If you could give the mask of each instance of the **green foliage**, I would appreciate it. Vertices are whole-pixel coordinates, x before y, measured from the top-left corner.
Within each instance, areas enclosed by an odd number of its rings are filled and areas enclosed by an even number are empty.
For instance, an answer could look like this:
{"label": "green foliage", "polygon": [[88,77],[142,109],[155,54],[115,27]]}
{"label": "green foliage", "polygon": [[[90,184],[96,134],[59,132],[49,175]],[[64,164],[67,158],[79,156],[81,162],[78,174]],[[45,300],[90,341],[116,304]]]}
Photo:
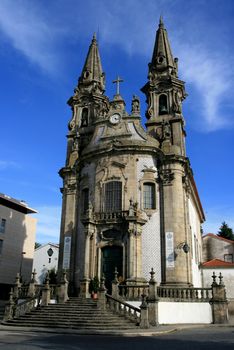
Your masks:
{"label": "green foliage", "polygon": [[232,228],[231,229],[225,221],[224,221],[221,226],[218,233],[218,236],[221,237],[231,240],[234,240],[234,234]]}
{"label": "green foliage", "polygon": [[[55,270],[55,268],[48,270],[49,280],[49,284],[57,284],[57,274]],[[45,281],[44,282],[45,284]]]}
{"label": "green foliage", "polygon": [[96,276],[92,279],[91,280],[89,284],[89,293],[91,294],[92,292],[97,293],[99,286],[99,280],[97,276]]}
{"label": "green foliage", "polygon": [[41,245],[41,243],[37,242],[35,242],[34,249],[36,249],[40,247]]}

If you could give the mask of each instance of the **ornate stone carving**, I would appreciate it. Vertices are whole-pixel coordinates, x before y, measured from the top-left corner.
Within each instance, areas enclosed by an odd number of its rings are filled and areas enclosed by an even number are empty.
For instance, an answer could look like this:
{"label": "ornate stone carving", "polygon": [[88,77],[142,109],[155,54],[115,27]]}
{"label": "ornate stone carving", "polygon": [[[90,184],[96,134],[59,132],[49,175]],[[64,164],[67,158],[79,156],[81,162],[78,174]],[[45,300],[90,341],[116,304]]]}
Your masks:
{"label": "ornate stone carving", "polygon": [[188,176],[184,175],[186,176],[183,176],[182,180],[183,182],[183,186],[188,196],[191,192],[191,187],[189,181]]}
{"label": "ornate stone carving", "polygon": [[171,140],[171,127],[169,122],[167,121],[165,122],[163,122],[163,140]]}
{"label": "ornate stone carving", "polygon": [[174,174],[171,169],[164,169],[160,171],[159,176],[160,179],[164,186],[165,185],[171,185],[173,180],[174,180]]}
{"label": "ornate stone carving", "polygon": [[182,110],[181,106],[182,98],[180,91],[176,90],[173,95],[173,111],[177,113],[181,113],[182,111]]}
{"label": "ornate stone carving", "polygon": [[133,95],[132,104],[132,108],[131,113],[134,114],[138,114],[139,116],[140,112],[140,101],[139,97],[138,97],[135,95]]}
{"label": "ornate stone carving", "polygon": [[77,184],[75,183],[68,183],[64,185],[63,192],[65,194],[74,194],[76,192],[77,188]]}

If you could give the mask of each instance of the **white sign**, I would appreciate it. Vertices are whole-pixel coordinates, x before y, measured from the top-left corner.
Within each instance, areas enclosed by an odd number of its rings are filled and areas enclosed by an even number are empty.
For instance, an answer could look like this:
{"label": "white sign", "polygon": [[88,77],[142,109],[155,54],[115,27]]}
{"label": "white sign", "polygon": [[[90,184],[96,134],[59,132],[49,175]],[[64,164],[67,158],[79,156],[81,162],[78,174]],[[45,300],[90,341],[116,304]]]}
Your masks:
{"label": "white sign", "polygon": [[175,266],[174,261],[175,263],[174,248],[174,233],[172,232],[166,232],[166,263],[166,267],[171,268],[173,268]]}
{"label": "white sign", "polygon": [[66,236],[65,238],[64,236],[64,243],[63,260],[63,269],[69,269],[70,265],[70,261],[71,245],[71,238],[70,236]]}

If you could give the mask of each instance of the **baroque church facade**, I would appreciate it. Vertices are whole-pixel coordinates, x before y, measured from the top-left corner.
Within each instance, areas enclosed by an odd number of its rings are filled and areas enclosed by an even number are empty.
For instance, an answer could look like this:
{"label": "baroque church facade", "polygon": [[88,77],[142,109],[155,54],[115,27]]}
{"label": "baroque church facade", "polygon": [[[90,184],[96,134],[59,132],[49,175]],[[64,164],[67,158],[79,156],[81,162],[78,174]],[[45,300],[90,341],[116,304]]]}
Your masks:
{"label": "baroque church facade", "polygon": [[199,267],[201,260],[201,225],[205,218],[194,180],[189,160],[186,155],[185,138],[185,123],[182,111],[182,102],[187,96],[183,82],[178,77],[178,59],[173,57],[165,27],[161,18],[160,19],[146,83],[141,90],[146,96],[147,107],[146,114],[147,120],[145,129],[141,126],[140,101],[137,96],[133,96],[130,115],[126,110],[125,102],[119,91],[120,78],[116,78],[117,91],[112,101],[105,94],[105,75],[103,71],[96,36],[93,37],[78,84],[68,102],[72,110],[72,118],[68,125],[66,165],[59,171],[63,181],[62,193],[63,197],[60,240],[59,271],[66,270],[72,291],[87,296],[90,279],[104,275],[106,279],[106,286],[110,291],[110,284],[114,276],[114,270],[117,269],[119,278],[129,284],[142,283],[149,279],[149,271],[153,268],[156,273],[155,278],[159,284],[177,286],[201,286],[201,275]]}

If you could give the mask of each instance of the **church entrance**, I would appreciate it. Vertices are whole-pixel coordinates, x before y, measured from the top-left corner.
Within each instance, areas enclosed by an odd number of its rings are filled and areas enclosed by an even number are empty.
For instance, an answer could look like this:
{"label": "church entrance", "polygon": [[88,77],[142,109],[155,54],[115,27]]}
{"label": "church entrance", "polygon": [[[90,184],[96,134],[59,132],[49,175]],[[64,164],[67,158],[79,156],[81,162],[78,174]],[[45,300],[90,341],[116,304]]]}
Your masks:
{"label": "church entrance", "polygon": [[103,248],[102,249],[102,274],[104,274],[105,278],[105,285],[107,289],[107,293],[111,295],[111,282],[113,281],[115,268],[117,268],[118,274],[118,276],[123,276],[123,248],[118,246],[107,246]]}

